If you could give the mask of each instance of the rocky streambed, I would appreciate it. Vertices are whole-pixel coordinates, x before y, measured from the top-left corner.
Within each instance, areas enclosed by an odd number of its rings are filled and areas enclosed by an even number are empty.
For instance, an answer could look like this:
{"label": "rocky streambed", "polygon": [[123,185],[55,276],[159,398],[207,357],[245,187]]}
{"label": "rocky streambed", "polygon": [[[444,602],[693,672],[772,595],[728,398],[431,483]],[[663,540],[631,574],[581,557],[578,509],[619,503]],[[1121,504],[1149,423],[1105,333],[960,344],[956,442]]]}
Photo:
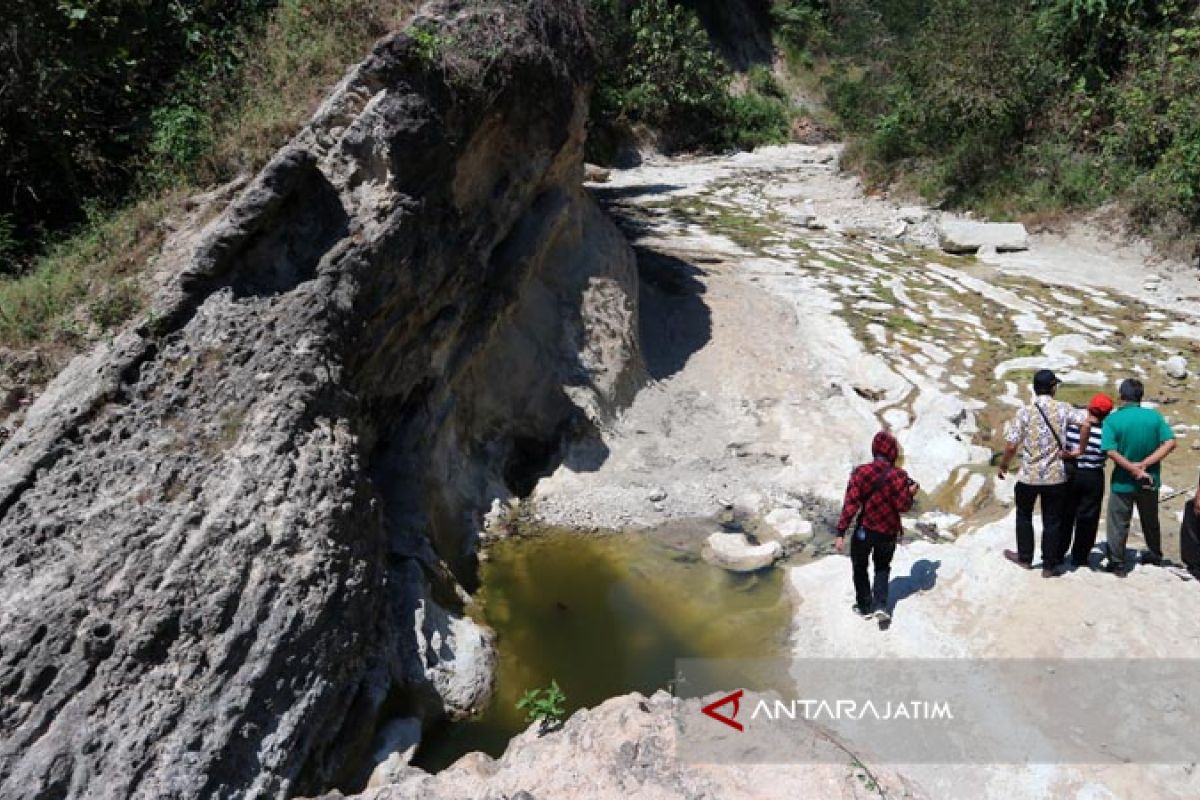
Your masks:
{"label": "rocky streambed", "polygon": [[[547,522],[596,524],[599,518],[650,524],[679,515],[711,514],[728,507],[751,515],[791,509],[812,517],[815,498],[837,501],[848,469],[865,458],[871,433],[885,424],[901,439],[906,467],[922,485],[921,507],[959,518],[987,520],[1009,503],[1011,487],[994,481],[989,463],[1002,447],[1003,426],[1027,396],[1034,369],[1053,367],[1066,382],[1062,398],[1081,404],[1097,390],[1113,395],[1120,378],[1136,375],[1147,384],[1147,398],[1166,413],[1183,445],[1164,467],[1169,486],[1191,486],[1200,462],[1200,407],[1193,392],[1199,363],[1196,280],[1188,269],[1150,262],[1145,253],[1084,224],[1062,235],[1024,237],[1028,251],[954,256],[942,251],[943,232],[971,224],[953,215],[864,196],[856,181],[838,171],[839,146],[769,148],[720,159],[653,160],[592,187],[637,247],[642,277],[642,331],[653,381],[603,439],[606,456],[588,471],[565,465],[536,488],[534,511]],[[1166,363],[1172,358],[1192,363],[1192,374],[1179,374]]]}

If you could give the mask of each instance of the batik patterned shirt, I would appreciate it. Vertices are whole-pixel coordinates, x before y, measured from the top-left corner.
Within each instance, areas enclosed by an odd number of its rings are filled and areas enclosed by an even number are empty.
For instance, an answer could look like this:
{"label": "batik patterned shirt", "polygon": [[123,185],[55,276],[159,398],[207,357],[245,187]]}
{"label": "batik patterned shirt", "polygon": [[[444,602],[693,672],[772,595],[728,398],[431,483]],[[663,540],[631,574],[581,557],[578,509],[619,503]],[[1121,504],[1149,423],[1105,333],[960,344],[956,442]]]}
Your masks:
{"label": "batik patterned shirt", "polygon": [[1080,425],[1088,418],[1086,410],[1076,409],[1067,403],[1056,400],[1048,395],[1039,395],[1032,403],[1021,408],[1008,428],[1006,438],[1007,443],[1018,447],[1022,454],[1022,461],[1017,480],[1028,485],[1052,485],[1065,483],[1067,478],[1065,465],[1060,455],[1068,427],[1073,424]]}

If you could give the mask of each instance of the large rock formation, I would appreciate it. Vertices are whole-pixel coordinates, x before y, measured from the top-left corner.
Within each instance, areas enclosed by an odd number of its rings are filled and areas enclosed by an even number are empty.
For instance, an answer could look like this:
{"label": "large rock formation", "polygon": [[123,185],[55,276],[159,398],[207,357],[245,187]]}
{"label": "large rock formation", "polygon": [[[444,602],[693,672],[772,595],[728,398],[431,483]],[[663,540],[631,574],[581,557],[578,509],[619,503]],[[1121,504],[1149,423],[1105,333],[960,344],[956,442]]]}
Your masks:
{"label": "large rock formation", "polygon": [[392,718],[461,713],[481,702],[488,689],[489,636],[462,615],[481,509],[527,488],[553,462],[561,439],[584,435],[633,394],[643,374],[636,351],[636,287],[632,253],[579,186],[590,53],[582,2],[571,0],[494,1],[430,6],[406,31],[388,37],[339,85],[310,123],[204,232],[182,232],[160,266],[167,279],[147,318],[111,343],[69,365],[0,453],[0,791],[5,798],[124,797],[276,797],[362,782],[375,731]]}

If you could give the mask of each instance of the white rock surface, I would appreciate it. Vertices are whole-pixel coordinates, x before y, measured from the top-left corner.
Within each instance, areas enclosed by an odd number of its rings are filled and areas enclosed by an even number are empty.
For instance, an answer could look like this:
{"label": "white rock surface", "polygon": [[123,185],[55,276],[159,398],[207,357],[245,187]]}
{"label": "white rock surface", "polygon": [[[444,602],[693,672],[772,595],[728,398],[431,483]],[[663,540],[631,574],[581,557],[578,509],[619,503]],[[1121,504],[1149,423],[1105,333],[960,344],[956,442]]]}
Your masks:
{"label": "white rock surface", "polygon": [[869,772],[861,765],[869,757],[845,750],[845,759],[823,764],[691,764],[677,756],[677,713],[699,714],[699,700],[683,705],[662,690],[648,698],[636,693],[612,699],[594,708],[575,712],[561,730],[539,737],[535,725],[512,741],[501,758],[494,760],[480,753],[470,754],[435,776],[410,767],[391,785],[364,793],[360,800],[630,800],[796,800],[861,800],[884,797],[896,800],[918,800],[930,796],[888,766],[871,766]]}
{"label": "white rock surface", "polygon": [[1029,246],[1029,238],[1024,225],[1017,223],[988,223],[949,218],[944,218],[938,223],[939,245],[944,251],[957,254],[966,254],[975,253],[983,248],[990,248],[999,253],[1027,250]]}
{"label": "white rock surface", "polygon": [[752,572],[769,566],[783,556],[783,547],[777,540],[753,546],[744,534],[734,533],[714,533],[707,539],[702,551],[702,556],[707,562],[733,572]]}
{"label": "white rock surface", "polygon": [[1188,373],[1188,365],[1186,360],[1183,356],[1177,355],[1168,358],[1164,364],[1164,371],[1171,377],[1177,379],[1183,379],[1187,377]]}
{"label": "white rock surface", "polygon": [[[951,543],[914,542],[898,548],[891,574],[895,605],[891,627],[885,631],[850,618],[853,593],[848,558],[827,558],[788,570],[790,589],[803,600],[797,605],[792,635],[794,657],[876,659],[915,658],[1194,658],[1200,641],[1200,615],[1195,614],[1195,587],[1165,569],[1137,568],[1126,580],[1082,569],[1053,580],[1042,579],[1038,571],[1020,570],[1002,557],[1002,549],[1014,546],[1014,519],[1010,516]],[[1175,798],[1200,796],[1200,772],[1181,766],[1134,764],[1087,766],[1053,765],[907,765],[903,773],[939,798],[1040,798]],[[998,706],[1013,714],[1027,714],[1030,687],[990,685]]]}
{"label": "white rock surface", "polygon": [[774,509],[764,518],[764,522],[774,531],[781,541],[798,540],[804,541],[809,539],[813,536],[814,530],[812,523],[804,519],[798,510],[784,507]]}

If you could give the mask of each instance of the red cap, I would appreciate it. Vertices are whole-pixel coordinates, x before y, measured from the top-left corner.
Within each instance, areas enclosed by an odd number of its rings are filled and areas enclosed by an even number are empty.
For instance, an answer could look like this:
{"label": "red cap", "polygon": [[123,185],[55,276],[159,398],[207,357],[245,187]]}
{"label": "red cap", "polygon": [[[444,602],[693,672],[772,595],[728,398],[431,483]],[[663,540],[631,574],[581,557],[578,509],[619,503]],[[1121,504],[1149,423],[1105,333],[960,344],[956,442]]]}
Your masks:
{"label": "red cap", "polygon": [[1097,416],[1105,416],[1113,410],[1114,406],[1112,399],[1104,393],[1100,393],[1093,396],[1088,405],[1088,411]]}

